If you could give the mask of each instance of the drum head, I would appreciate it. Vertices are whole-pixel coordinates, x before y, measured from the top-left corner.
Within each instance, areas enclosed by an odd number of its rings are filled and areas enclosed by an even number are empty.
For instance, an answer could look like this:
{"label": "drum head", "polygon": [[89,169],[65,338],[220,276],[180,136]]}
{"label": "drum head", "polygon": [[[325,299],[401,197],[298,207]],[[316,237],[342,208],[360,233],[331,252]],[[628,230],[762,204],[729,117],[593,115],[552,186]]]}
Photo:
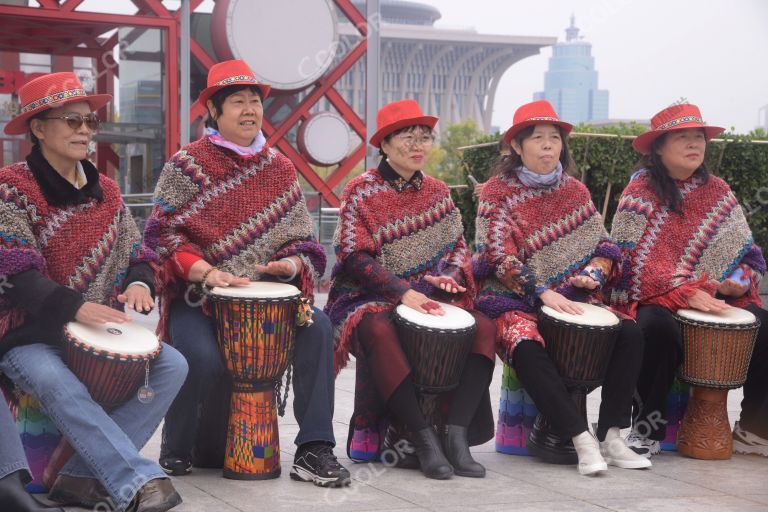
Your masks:
{"label": "drum head", "polygon": [[455,306],[443,303],[439,303],[442,308],[445,312],[445,316],[439,316],[422,313],[408,306],[401,304],[396,308],[396,314],[405,320],[413,324],[426,328],[444,330],[459,330],[471,327],[475,324],[475,320],[473,316],[463,309]]}
{"label": "drum head", "polygon": [[744,309],[732,307],[718,313],[705,312],[693,309],[681,309],[677,311],[677,315],[684,319],[702,323],[718,325],[748,325],[756,322],[756,318],[754,314]]}
{"label": "drum head", "polygon": [[558,312],[547,306],[542,306],[541,310],[543,314],[549,317],[566,323],[585,326],[602,327],[614,326],[619,324],[620,320],[616,315],[606,308],[584,303],[579,303],[579,305],[585,312],[580,315],[574,315],[567,313]]}
{"label": "drum head", "polygon": [[249,299],[278,299],[294,297],[300,295],[300,290],[296,287],[289,284],[270,282],[252,282],[245,286],[219,287],[214,287],[209,293],[214,297],[240,298]]}
{"label": "drum head", "polygon": [[71,322],[66,325],[66,332],[77,341],[100,351],[131,356],[149,355],[156,351],[159,345],[159,341],[153,332],[139,325],[131,323],[118,324],[109,322],[101,325],[94,325],[77,322]]}

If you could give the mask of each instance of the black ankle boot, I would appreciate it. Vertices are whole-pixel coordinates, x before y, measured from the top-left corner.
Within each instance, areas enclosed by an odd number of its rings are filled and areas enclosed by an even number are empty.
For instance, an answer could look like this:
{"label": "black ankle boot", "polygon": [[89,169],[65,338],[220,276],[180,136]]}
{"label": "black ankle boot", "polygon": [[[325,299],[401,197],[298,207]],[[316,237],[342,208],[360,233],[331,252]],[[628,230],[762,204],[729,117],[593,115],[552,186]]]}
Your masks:
{"label": "black ankle boot", "polygon": [[453,469],[443,453],[439,439],[435,431],[431,426],[418,431],[413,434],[413,440],[416,450],[422,472],[426,477],[434,479],[449,479],[453,474]]}
{"label": "black ankle boot", "polygon": [[443,447],[445,455],[454,469],[456,475],[467,477],[481,478],[485,476],[486,472],[485,468],[473,459],[469,450],[467,431],[467,427],[455,425],[445,425],[443,437]]}
{"label": "black ankle boot", "polygon": [[22,478],[22,471],[17,471],[0,479],[0,502],[3,506],[2,508],[3,512],[49,512],[54,511],[65,512],[60,508],[55,508],[47,507],[37,502],[31,495],[26,492]]}

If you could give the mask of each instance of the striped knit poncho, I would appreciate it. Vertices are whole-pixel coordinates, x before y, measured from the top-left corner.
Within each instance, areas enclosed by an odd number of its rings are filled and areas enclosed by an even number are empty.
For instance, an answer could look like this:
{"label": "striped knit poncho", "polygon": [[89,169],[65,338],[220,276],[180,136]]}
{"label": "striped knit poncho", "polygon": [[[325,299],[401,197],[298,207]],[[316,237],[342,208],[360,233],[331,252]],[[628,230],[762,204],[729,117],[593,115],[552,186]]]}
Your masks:
{"label": "striped knit poncho", "polygon": [[[139,231],[129,211],[123,202],[117,184],[105,176],[98,178],[103,194],[103,199],[90,198],[79,204],[64,206],[53,206],[47,200],[27,163],[22,162],[0,169],[0,275],[5,283],[6,278],[30,270],[37,270],[48,279],[81,294],[83,300],[106,305],[122,310],[124,306],[115,299],[123,290],[130,265],[154,260],[155,254],[142,245]],[[26,314],[22,308],[12,306],[11,302],[0,293],[0,338],[24,323]],[[61,304],[49,304],[38,322],[61,325],[70,319],[59,318]],[[94,176],[99,173],[87,162]],[[41,340],[23,340],[30,343]]]}
{"label": "striped knit poncho", "polygon": [[760,249],[755,243],[743,212],[735,196],[725,181],[715,176],[704,178],[697,174],[687,180],[677,182],[682,198],[682,214],[673,212],[660,201],[653,190],[648,171],[642,170],[635,175],[623,192],[612,225],[612,235],[622,249],[622,272],[610,294],[611,304],[633,316],[639,303],[656,303],[672,310],[687,307],[687,298],[698,288],[714,293],[716,282],[726,279],[740,266],[751,279],[750,287],[745,295],[737,299],[728,298],[728,302],[737,307],[753,304],[761,305],[757,287],[759,279],[766,269],[766,264]]}
{"label": "striped knit poncho", "polygon": [[609,238],[587,188],[577,180],[564,174],[552,187],[533,188],[526,186],[514,175],[502,175],[491,178],[483,187],[476,222],[477,252],[474,259],[474,270],[479,290],[475,303],[478,310],[497,320],[497,352],[504,361],[508,360],[516,344],[523,339],[533,339],[545,343],[535,328],[537,297],[546,289],[555,290],[573,301],[601,303],[601,292],[592,293],[572,286],[568,278],[581,274],[588,268],[608,279],[617,272],[613,263],[619,260],[619,249]]}
{"label": "striped knit poncho", "polygon": [[308,298],[312,299],[314,286],[324,271],[326,260],[322,246],[317,243],[312,230],[312,223],[293,164],[284,156],[268,146],[252,157],[238,155],[232,151],[213,144],[206,136],[180,149],[165,165],[155,191],[153,211],[145,226],[145,243],[157,253],[160,267],[159,300],[160,320],[158,331],[163,340],[169,340],[165,331],[171,301],[184,294],[189,284],[177,277],[172,256],[177,251],[191,252],[200,256],[219,269],[255,280],[263,278],[255,269],[255,265],[295,255],[301,258],[303,265],[295,283]]}

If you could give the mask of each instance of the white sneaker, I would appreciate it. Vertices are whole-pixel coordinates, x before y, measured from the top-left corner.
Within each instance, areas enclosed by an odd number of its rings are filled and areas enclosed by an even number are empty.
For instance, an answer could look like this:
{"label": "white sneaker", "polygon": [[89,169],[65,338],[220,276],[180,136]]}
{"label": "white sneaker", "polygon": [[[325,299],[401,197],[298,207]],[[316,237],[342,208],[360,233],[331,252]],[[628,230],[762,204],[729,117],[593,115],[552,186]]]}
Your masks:
{"label": "white sneaker", "polygon": [[617,426],[609,429],[603,442],[600,442],[600,451],[607,464],[626,469],[638,469],[651,467],[651,462],[649,458],[643,455],[637,453],[628,447],[625,441],[620,436],[620,430]]}
{"label": "white sneaker", "polygon": [[625,445],[636,453],[649,459],[653,455],[659,454],[661,450],[661,445],[660,441],[650,439],[633,430],[632,430],[626,439]]}
{"label": "white sneaker", "polygon": [[733,432],[733,451],[742,454],[754,454],[768,457],[768,440],[742,429],[737,420]]}
{"label": "white sneaker", "polygon": [[581,475],[592,475],[607,470],[607,465],[601,454],[599,444],[596,439],[589,431],[586,431],[572,438],[573,442],[578,458],[578,470]]}

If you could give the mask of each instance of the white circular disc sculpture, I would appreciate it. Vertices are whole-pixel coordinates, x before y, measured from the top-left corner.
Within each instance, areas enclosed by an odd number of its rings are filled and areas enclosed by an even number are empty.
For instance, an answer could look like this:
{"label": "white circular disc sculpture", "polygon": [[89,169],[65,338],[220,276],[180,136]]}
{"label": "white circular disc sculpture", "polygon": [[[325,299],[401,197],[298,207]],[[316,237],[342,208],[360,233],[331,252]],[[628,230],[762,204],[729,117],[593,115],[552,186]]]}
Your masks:
{"label": "white circular disc sculpture", "polygon": [[276,2],[272,0],[218,0],[214,9],[212,24],[212,37],[217,55],[223,59],[241,59],[247,62],[259,80],[277,89],[290,91],[302,89],[312,84],[326,72],[335,58],[339,44],[336,13],[331,0],[293,0]]}
{"label": "white circular disc sculpture", "polygon": [[351,133],[347,122],[338,114],[331,112],[322,112],[311,115],[301,126],[298,136],[298,143],[301,151],[314,165],[327,166],[334,165],[342,161],[349,153]]}

